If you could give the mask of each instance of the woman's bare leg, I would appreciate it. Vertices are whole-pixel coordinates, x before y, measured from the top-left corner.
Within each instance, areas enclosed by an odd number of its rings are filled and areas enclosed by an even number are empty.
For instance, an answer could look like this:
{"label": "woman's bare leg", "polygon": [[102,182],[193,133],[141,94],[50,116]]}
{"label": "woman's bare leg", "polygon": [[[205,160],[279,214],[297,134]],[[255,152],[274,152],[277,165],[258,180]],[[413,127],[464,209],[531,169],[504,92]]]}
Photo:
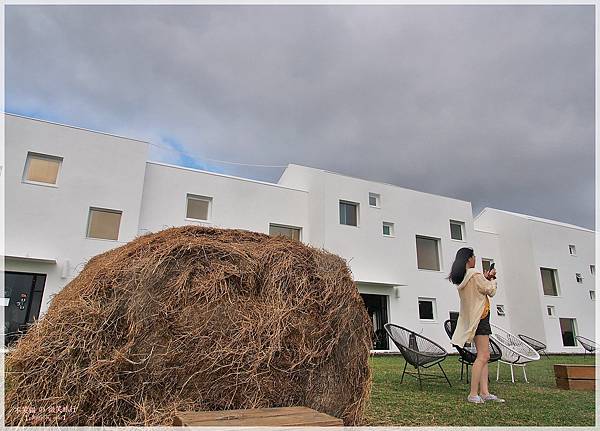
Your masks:
{"label": "woman's bare leg", "polygon": [[[472,367],[470,396],[477,396],[481,386],[481,393],[485,395],[488,391],[487,378],[488,380],[488,363],[490,355],[489,350],[489,336],[485,335],[476,335],[474,338],[475,345],[477,350],[477,357]],[[484,377],[485,379],[485,386],[484,383]]]}

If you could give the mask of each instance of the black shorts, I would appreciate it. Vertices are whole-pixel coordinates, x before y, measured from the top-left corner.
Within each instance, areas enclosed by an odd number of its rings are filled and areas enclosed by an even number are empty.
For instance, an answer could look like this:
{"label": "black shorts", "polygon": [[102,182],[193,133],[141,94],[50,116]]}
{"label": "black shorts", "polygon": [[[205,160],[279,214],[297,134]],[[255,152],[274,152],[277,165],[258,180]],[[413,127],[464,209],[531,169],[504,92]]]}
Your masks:
{"label": "black shorts", "polygon": [[491,309],[490,311],[485,318],[480,320],[475,335],[488,335],[492,334],[490,323],[490,319]]}

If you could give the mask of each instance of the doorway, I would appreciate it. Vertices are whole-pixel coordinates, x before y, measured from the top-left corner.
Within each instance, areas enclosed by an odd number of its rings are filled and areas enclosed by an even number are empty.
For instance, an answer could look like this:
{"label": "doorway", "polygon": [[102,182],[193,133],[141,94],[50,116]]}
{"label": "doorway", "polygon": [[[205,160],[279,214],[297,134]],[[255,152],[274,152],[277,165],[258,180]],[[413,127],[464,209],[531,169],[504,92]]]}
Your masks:
{"label": "doorway", "polygon": [[386,295],[364,294],[360,293],[366,307],[373,326],[373,350],[389,350],[389,343],[387,334],[385,330],[384,326],[388,321],[388,296]]}
{"label": "doorway", "polygon": [[33,323],[39,316],[46,278],[46,274],[11,272],[7,271],[5,274],[4,300],[5,319],[4,323],[5,345],[8,345],[12,343],[25,333],[29,325]]}

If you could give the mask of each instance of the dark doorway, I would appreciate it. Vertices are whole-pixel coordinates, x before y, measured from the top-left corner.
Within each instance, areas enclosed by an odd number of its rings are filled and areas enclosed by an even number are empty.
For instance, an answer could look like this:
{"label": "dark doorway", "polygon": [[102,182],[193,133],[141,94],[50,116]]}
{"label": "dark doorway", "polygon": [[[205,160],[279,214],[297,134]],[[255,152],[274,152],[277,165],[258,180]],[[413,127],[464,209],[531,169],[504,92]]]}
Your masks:
{"label": "dark doorway", "polygon": [[39,316],[43,293],[46,279],[46,275],[42,274],[11,272],[5,272],[4,302],[5,318],[4,326],[5,340],[5,345],[9,345],[15,341],[26,332],[28,326],[34,322]]}
{"label": "dark doorway", "polygon": [[374,332],[373,337],[373,350],[388,350],[389,346],[388,337],[383,326],[388,322],[388,314],[387,310],[388,299],[387,295],[361,294],[363,300],[372,323]]}

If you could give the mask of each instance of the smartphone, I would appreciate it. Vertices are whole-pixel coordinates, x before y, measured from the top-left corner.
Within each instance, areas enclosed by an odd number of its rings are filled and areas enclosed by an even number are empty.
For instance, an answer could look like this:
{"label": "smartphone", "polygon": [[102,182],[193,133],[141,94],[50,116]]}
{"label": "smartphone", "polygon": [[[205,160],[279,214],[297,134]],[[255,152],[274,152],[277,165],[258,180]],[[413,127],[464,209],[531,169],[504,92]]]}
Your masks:
{"label": "smartphone", "polygon": [[490,271],[494,269],[495,267],[495,262],[494,262],[492,263],[491,264],[489,270]]}

